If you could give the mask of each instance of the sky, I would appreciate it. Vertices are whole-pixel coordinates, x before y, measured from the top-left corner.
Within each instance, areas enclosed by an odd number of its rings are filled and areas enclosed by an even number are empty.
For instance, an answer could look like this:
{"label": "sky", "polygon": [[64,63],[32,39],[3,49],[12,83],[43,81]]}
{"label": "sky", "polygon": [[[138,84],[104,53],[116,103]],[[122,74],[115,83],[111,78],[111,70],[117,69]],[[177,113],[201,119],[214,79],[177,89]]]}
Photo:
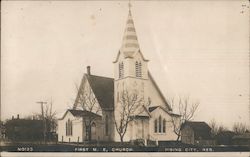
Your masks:
{"label": "sky", "polygon": [[[128,13],[128,2],[123,1],[13,1],[2,1],[1,26],[1,118],[6,119],[19,114],[21,118],[40,111],[40,106],[36,101],[48,101],[52,100],[59,119],[68,108],[72,107],[76,94],[75,85],[80,83],[82,77],[86,70],[86,66],[91,65],[91,74],[103,76],[113,77],[113,62],[122,43],[122,38]],[[250,124],[249,87],[249,3],[245,1],[190,1],[180,0],[178,1],[132,1],[132,13],[141,50],[145,58],[149,59],[149,69],[166,98],[177,96],[189,96],[192,100],[201,102],[193,120],[210,122],[213,118],[218,123],[230,128],[236,122]]]}

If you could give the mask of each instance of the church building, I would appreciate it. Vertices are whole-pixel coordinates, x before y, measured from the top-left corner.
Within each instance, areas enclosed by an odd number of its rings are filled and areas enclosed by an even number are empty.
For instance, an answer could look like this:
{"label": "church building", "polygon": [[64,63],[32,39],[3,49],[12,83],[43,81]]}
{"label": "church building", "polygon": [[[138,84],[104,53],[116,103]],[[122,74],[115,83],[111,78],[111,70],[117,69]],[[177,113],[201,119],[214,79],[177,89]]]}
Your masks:
{"label": "church building", "polygon": [[113,63],[114,65],[114,78],[99,76],[92,74],[89,65],[87,68],[87,72],[83,77],[72,109],[66,111],[62,118],[58,120],[58,142],[73,142],[96,141],[122,141],[126,142],[140,139],[144,140],[159,141],[168,141],[176,140],[177,136],[174,132],[174,127],[172,121],[177,121],[181,117],[178,115],[173,113],[171,108],[164,97],[153,78],[148,69],[148,60],[144,57],[139,45],[134,24],[130,8],[129,13],[127,18],[125,30],[121,47]]}

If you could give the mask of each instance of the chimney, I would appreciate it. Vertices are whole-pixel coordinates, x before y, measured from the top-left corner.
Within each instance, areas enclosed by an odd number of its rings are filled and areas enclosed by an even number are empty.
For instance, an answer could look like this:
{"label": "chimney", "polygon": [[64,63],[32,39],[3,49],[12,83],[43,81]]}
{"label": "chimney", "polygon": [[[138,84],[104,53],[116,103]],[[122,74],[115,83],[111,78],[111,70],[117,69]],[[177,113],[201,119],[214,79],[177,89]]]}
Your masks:
{"label": "chimney", "polygon": [[19,119],[19,114],[17,114],[17,119]]}
{"label": "chimney", "polygon": [[91,75],[91,67],[89,66],[87,66],[87,74],[90,75]]}

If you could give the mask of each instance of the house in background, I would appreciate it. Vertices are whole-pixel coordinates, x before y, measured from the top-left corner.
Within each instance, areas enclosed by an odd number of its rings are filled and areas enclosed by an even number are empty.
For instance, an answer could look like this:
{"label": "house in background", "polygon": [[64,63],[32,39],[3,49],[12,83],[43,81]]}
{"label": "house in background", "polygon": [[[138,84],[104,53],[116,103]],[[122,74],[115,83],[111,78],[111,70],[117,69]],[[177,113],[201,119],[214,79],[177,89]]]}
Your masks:
{"label": "house in background", "polygon": [[236,134],[235,132],[227,130],[223,131],[222,131],[218,133],[215,137],[216,144],[219,145],[233,145],[233,141],[232,139]]}
{"label": "house in background", "polygon": [[3,122],[4,121],[0,121],[0,141],[5,138],[5,126]]}
{"label": "house in background", "polygon": [[248,132],[246,132],[238,135],[236,135],[232,137],[232,141],[234,145],[245,145],[250,146],[250,133]]}
{"label": "house in background", "polygon": [[[130,8],[123,38],[122,45],[114,61],[114,78],[108,78],[91,74],[90,67],[88,67],[87,72],[83,77],[72,110],[67,110],[63,117],[58,120],[58,140],[62,142],[77,142],[98,140],[103,141],[120,141],[121,139],[118,130],[122,131],[126,130],[123,140],[125,142],[140,139],[158,141],[162,141],[177,140],[177,135],[173,132],[174,128],[171,122],[173,119],[177,121],[181,116],[174,114],[153,78],[148,69],[148,65],[149,60],[145,59],[140,48]],[[119,122],[124,119],[124,105],[131,104],[140,99],[139,105],[130,109],[135,111],[129,113],[130,115],[125,114],[125,115],[132,119],[127,125]],[[128,127],[119,129],[115,126],[120,125]]]}
{"label": "house in background", "polygon": [[33,142],[56,142],[57,140],[57,136],[56,132],[54,132],[50,125],[50,123],[43,121],[45,120],[34,119],[36,118],[30,119],[25,119],[19,118],[19,116],[18,114],[16,118],[15,119],[13,115],[12,118],[12,119],[6,121],[4,125],[5,125],[5,136],[6,140],[14,142],[28,142],[26,141]]}
{"label": "house in background", "polygon": [[206,145],[214,145],[215,143],[211,136],[211,129],[208,124],[204,122],[190,121],[186,121],[181,127],[181,142],[186,144],[199,145],[205,146]]}

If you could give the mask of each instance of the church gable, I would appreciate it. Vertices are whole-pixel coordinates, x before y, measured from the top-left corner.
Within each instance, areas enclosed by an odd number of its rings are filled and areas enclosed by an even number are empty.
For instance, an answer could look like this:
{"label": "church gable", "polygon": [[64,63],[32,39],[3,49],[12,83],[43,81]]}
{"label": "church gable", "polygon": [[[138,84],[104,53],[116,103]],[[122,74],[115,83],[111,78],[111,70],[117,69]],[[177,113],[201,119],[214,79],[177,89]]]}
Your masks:
{"label": "church gable", "polygon": [[57,120],[62,120],[70,118],[71,119],[75,118],[74,117],[74,115],[70,112],[69,111],[68,109],[61,118]]}
{"label": "church gable", "polygon": [[103,110],[113,110],[114,108],[114,98],[113,93],[114,95],[113,79],[99,76],[96,76],[88,74],[84,74],[80,87],[79,87],[77,96],[75,101],[74,108],[82,109],[101,115]]}
{"label": "church gable", "polygon": [[177,136],[173,131],[173,125],[172,120],[175,120],[179,118],[179,115],[174,114],[168,111],[164,108],[160,106],[153,106],[155,107],[150,107],[149,109],[151,117],[149,123],[149,131],[151,135],[153,135],[154,138],[160,141],[169,140],[176,140]]}
{"label": "church gable", "polygon": [[91,75],[87,75],[88,80],[91,87],[100,105],[103,110],[113,110],[114,108],[114,79],[112,78],[103,77],[99,76]]}
{"label": "church gable", "polygon": [[171,121],[172,115],[161,107],[157,106],[159,107],[157,107],[152,111],[150,112],[151,118],[152,116],[152,120],[157,119],[159,119],[160,115],[162,117],[162,121],[164,119],[167,121]]}
{"label": "church gable", "polygon": [[158,114],[158,113],[167,114],[171,117],[180,117],[180,115],[172,113],[172,112],[161,106],[152,106],[154,107],[149,107],[148,112],[149,110],[150,115],[154,115],[155,113]]}
{"label": "church gable", "polygon": [[149,95],[151,102],[151,106],[163,106],[161,107],[168,109],[166,110],[172,111],[171,107],[169,105],[166,100],[164,96],[157,85],[152,76],[149,72],[148,75],[149,79],[148,84],[148,89]]}
{"label": "church gable", "polygon": [[146,59],[140,50],[139,48],[136,52],[135,54],[134,52],[133,58],[139,59],[139,60],[147,62],[150,61]]}

